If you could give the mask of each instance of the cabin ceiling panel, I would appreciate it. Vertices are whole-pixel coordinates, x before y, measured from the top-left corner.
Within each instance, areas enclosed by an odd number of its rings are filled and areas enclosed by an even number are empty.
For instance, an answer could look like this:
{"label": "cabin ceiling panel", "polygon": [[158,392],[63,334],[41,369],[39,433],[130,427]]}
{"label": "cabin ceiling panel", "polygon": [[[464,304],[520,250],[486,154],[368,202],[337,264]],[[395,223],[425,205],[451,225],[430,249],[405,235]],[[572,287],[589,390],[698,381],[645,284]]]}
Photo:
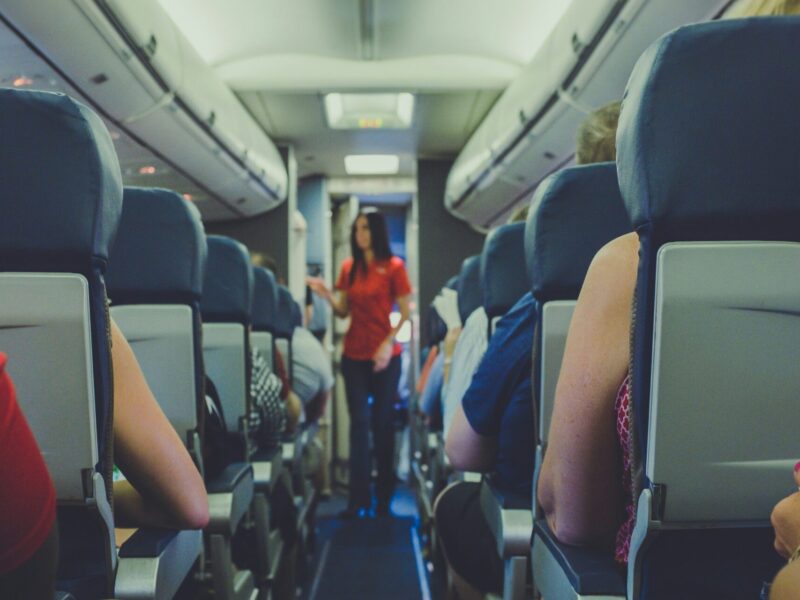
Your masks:
{"label": "cabin ceiling panel", "polygon": [[316,173],[323,173],[329,176],[345,176],[343,157],[347,154],[377,154],[384,153],[399,154],[401,158],[400,176],[414,175],[415,156],[454,156],[497,99],[498,92],[482,91],[457,92],[418,94],[412,128],[405,130],[333,130],[326,126],[321,94],[243,92],[238,96],[271,137],[295,146],[300,176]]}
{"label": "cabin ceiling panel", "polygon": [[205,60],[236,90],[381,89],[500,89],[506,86],[530,60],[569,3],[540,0],[358,0],[229,0],[223,3],[212,0],[158,0]]}

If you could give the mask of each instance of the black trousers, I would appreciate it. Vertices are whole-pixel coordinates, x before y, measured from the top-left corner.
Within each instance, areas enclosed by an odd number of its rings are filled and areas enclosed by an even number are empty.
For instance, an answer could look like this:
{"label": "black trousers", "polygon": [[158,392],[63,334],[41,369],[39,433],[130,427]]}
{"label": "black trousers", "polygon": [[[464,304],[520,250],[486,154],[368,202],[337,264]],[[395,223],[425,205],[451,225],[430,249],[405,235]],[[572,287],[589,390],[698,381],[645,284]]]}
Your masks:
{"label": "black trousers", "polygon": [[[370,485],[371,459],[369,432],[371,426],[373,437],[373,450],[377,466],[376,496],[378,503],[388,504],[393,494],[395,485],[394,458],[395,434],[393,424],[393,407],[400,375],[401,363],[399,356],[393,357],[386,369],[377,373],[373,372],[373,362],[369,360],[354,360],[345,356],[342,360],[342,372],[345,382],[350,422],[350,450],[349,471],[350,489],[349,506],[356,508],[370,507],[371,502]],[[370,396],[374,399],[371,408],[368,401]]]}

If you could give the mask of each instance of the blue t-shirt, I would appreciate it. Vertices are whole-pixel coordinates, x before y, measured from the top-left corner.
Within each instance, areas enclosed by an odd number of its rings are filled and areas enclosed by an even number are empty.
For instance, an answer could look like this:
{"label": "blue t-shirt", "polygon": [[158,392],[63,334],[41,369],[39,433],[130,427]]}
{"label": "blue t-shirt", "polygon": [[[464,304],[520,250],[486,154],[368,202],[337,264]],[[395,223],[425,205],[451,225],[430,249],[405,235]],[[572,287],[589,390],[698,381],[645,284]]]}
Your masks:
{"label": "blue t-shirt", "polygon": [[503,489],[530,497],[534,464],[534,443],[531,372],[532,350],[536,312],[532,293],[527,293],[498,321],[482,360],[463,399],[464,412],[472,428],[480,435],[497,438],[498,448],[494,468],[497,484]]}

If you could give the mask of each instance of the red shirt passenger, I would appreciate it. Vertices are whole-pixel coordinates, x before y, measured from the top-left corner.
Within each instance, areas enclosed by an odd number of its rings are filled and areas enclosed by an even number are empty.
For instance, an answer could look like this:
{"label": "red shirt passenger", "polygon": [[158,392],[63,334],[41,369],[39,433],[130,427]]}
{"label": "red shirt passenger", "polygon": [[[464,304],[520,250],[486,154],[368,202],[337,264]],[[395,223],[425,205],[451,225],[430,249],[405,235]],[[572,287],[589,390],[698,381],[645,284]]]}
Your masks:
{"label": "red shirt passenger", "polygon": [[[50,548],[40,560],[31,560],[47,542],[54,527],[56,500],[55,490],[39,448],[17,403],[13,385],[5,369],[7,360],[5,354],[0,353],[0,596],[15,597],[37,598],[46,596],[48,588],[51,599],[55,561],[55,552]],[[31,568],[30,572],[26,572],[26,564],[30,561]],[[49,545],[55,547],[54,536]]]}

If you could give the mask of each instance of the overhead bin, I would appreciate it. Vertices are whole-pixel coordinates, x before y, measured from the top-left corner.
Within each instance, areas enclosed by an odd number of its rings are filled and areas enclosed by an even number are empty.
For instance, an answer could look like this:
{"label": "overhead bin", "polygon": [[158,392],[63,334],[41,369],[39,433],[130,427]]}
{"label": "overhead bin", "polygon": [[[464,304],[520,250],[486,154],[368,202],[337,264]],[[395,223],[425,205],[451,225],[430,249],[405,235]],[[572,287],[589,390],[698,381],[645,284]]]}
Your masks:
{"label": "overhead bin", "polygon": [[278,149],[228,88],[177,28],[156,0],[75,0],[51,3],[46,12],[26,0],[6,0],[3,6],[3,15],[78,88],[114,121],[227,205],[232,216],[251,216],[269,210],[285,200],[288,188],[287,171]]}
{"label": "overhead bin", "polygon": [[509,86],[468,141],[449,172],[444,202],[451,213],[479,228],[489,228],[503,221],[514,207],[529,196],[541,180],[550,173],[570,162],[574,153],[576,131],[588,112],[608,102],[621,98],[628,77],[641,52],[661,35],[680,25],[706,19],[727,3],[717,0],[573,0],[561,20],[532,60]]}

